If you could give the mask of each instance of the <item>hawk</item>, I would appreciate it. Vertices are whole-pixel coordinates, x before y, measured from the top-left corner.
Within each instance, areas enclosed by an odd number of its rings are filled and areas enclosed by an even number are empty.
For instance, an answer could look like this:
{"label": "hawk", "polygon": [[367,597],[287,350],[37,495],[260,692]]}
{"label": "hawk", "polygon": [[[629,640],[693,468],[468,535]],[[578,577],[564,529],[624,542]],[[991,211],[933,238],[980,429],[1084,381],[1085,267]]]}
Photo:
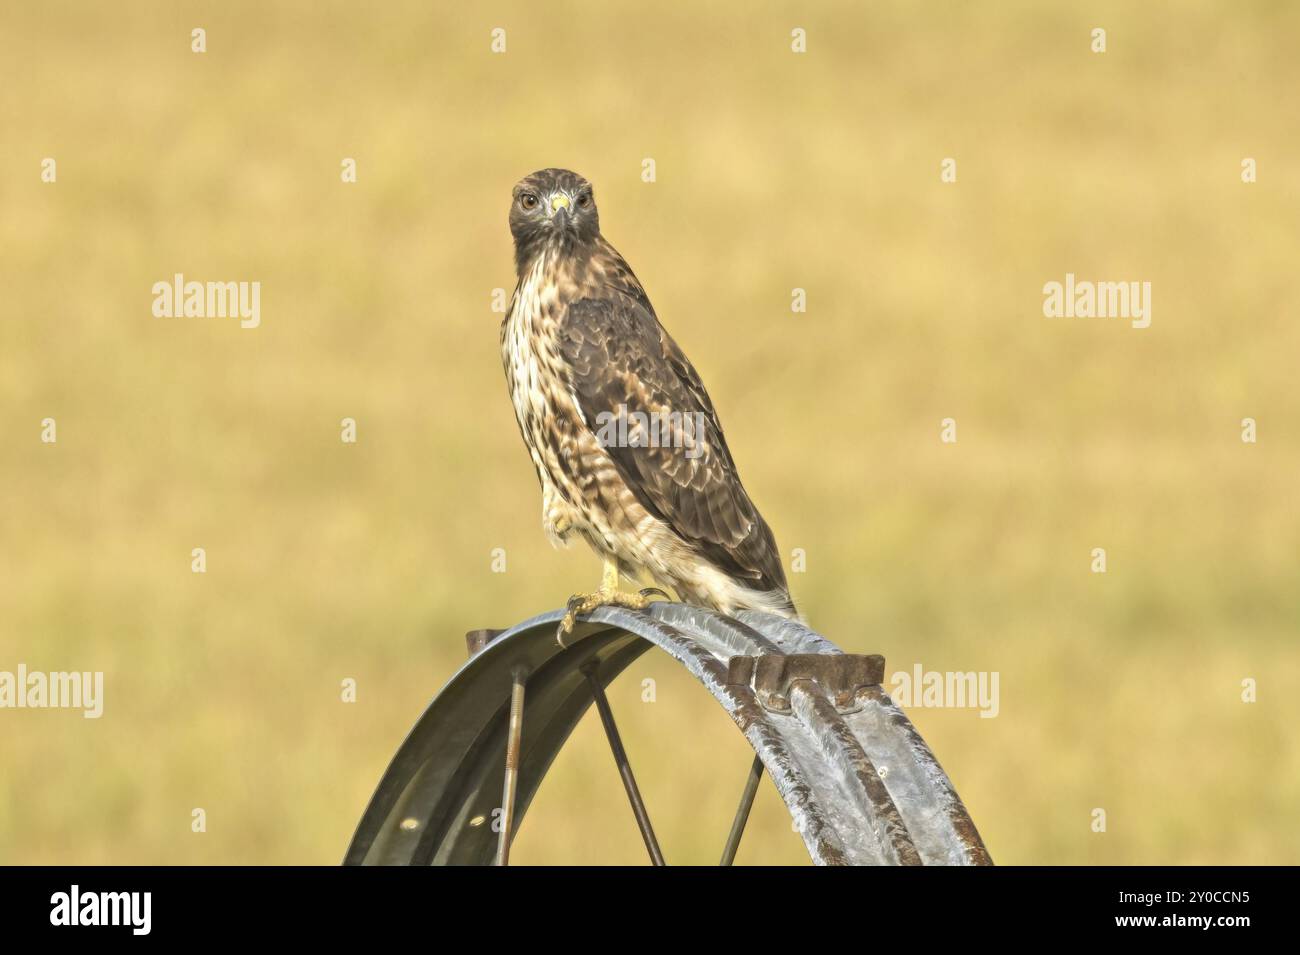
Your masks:
{"label": "hawk", "polygon": [[527,176],[513,188],[509,222],[514,241],[517,284],[501,332],[502,361],[520,430],[542,486],[543,529],[558,546],[580,536],[604,559],[604,573],[598,591],[572,596],[560,628],[560,637],[572,630],[576,615],[606,604],[643,609],[656,591],[619,592],[620,577],[635,581],[640,573],[689,602],[728,613],[752,608],[792,617],[796,615],[773,534],[742,485],[711,399],[693,365],[660,323],[646,293],[627,262],[601,234],[591,183],[572,171],[551,168]]}

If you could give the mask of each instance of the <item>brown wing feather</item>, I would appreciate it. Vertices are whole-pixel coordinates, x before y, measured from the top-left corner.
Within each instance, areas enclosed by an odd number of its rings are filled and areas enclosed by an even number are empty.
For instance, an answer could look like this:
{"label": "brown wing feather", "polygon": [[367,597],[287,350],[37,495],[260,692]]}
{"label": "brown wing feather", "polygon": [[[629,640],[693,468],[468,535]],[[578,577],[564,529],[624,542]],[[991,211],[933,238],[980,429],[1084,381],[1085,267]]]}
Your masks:
{"label": "brown wing feather", "polygon": [[570,303],[559,325],[559,345],[570,371],[572,391],[589,428],[599,432],[600,413],[618,414],[621,405],[629,412],[676,412],[704,422],[695,447],[677,446],[607,447],[622,477],[644,507],[722,571],[752,587],[761,590],[786,589],[785,577],[772,533],[743,488],[709,396],[689,360],[658,322],[643,292],[637,286],[613,291],[609,297],[584,298]]}

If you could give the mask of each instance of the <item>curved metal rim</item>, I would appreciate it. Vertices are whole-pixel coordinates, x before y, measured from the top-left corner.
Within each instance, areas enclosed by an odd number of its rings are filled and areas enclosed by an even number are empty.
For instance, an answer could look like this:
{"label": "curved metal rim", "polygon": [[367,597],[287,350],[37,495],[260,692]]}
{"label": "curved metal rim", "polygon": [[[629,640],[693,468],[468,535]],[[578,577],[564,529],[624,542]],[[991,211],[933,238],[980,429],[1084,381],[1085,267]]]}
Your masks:
{"label": "curved metal rim", "polygon": [[[878,684],[833,688],[833,676],[855,660],[800,623],[750,610],[731,617],[680,604],[657,603],[645,612],[605,606],[582,618],[567,648],[558,645],[554,636],[562,611],[542,613],[500,634],[458,670],[417,721],[381,779],[345,856],[345,864],[491,863],[498,840],[491,824],[500,802],[512,673],[521,668],[529,674],[515,813],[517,826],[556,755],[594,699],[585,670],[602,689],[653,644],[672,656],[716,698],[750,742],[784,800],[814,862],[821,864],[989,864],[991,860],[966,810],[920,735]],[[786,674],[785,696],[761,692],[744,658],[763,659],[757,669]]]}

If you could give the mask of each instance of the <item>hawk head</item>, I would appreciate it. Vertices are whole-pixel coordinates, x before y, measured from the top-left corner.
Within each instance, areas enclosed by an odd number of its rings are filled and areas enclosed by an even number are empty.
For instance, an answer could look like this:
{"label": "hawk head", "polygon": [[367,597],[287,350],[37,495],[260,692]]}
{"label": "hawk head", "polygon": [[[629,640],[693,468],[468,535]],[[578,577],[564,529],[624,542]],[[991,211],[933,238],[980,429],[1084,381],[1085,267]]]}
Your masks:
{"label": "hawk head", "polygon": [[599,234],[599,218],[590,183],[578,174],[565,169],[549,168],[527,175],[513,189],[509,220],[516,247],[516,260],[521,267],[548,245],[566,246],[593,241]]}

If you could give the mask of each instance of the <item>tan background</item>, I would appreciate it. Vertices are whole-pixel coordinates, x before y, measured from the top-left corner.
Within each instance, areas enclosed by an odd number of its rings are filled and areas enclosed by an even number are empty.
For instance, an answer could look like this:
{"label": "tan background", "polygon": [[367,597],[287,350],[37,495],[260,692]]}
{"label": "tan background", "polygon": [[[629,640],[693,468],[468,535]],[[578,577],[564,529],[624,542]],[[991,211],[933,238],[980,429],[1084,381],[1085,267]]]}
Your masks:
{"label": "tan background", "polygon": [[[1297,402],[1300,6],[1281,3],[816,3],[644,4],[48,3],[2,6],[0,104],[0,668],[105,670],[106,715],[0,710],[0,862],[335,862],[399,739],[463,656],[463,630],[512,624],[595,584],[599,564],[586,552],[553,553],[540,531],[538,491],[504,392],[491,290],[513,284],[506,216],[511,184],[541,165],[571,166],[593,180],[604,226],[709,384],[746,482],[786,552],[808,552],[793,591],[813,625],[847,650],[884,652],[892,669],[998,670],[1002,712],[912,710],[1000,862],[1295,862],[1300,859],[1297,636],[1300,609]],[[611,697],[670,861],[714,862],[748,762],[744,741],[704,692],[661,658],[645,657]],[[517,862],[645,861],[608,752],[590,715],[541,791],[517,844]],[[262,327],[151,317],[151,285],[178,272],[197,280],[262,281]],[[1043,318],[1041,287],[1070,271],[1089,279],[1153,282],[1153,325]],[[807,861],[770,784],[764,786],[741,862]],[[1108,549],[1109,573],[1089,573],[1091,548]],[[359,420],[358,444],[339,442],[342,417]],[[791,288],[807,288],[808,314],[790,314]],[[1108,53],[1089,52],[1092,27],[1108,28]],[[38,441],[43,417],[58,419],[58,444]],[[943,417],[958,420],[958,444],[938,442]],[[938,181],[944,156],[959,160],[957,184]],[[190,550],[207,548],[207,575],[190,573]],[[494,26],[507,28],[507,54],[488,52]],[[1258,159],[1259,183],[1239,181],[1244,156]],[[359,161],[359,183],[339,182],[345,156]],[[208,53],[189,52],[194,26],[207,28]],[[1239,440],[1245,416],[1259,420],[1258,444]],[[359,680],[359,703],[338,701],[346,677]],[[39,181],[44,156],[58,159],[57,184]],[[790,53],[794,26],[808,30],[808,53]],[[489,572],[493,547],[506,548],[508,573]],[[643,678],[658,679],[657,703],[639,702]],[[208,832],[190,833],[192,808],[207,809]],[[1259,703],[1240,702],[1244,678],[1258,680]],[[642,158],[657,160],[658,182],[640,182]],[[1094,807],[1108,811],[1108,833],[1089,830]]]}

